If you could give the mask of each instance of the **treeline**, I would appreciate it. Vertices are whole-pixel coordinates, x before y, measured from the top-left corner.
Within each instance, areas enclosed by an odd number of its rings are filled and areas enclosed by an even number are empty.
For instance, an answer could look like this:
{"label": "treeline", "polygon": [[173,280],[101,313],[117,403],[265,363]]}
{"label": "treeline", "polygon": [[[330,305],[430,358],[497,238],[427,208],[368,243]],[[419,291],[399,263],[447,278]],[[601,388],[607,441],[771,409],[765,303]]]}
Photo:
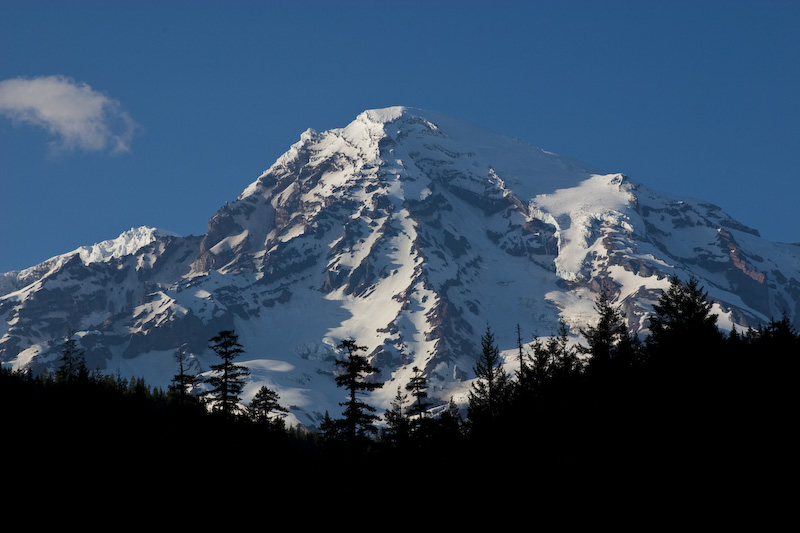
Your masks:
{"label": "treeline", "polygon": [[242,407],[240,395],[249,371],[233,362],[243,350],[234,331],[223,331],[209,341],[219,358],[199,395],[199,378],[186,372],[182,362],[167,391],[150,388],[141,380],[88,372],[71,336],[66,339],[59,371],[38,376],[5,370],[0,375],[0,390],[6,450],[23,450],[27,461],[44,461],[54,453],[80,461],[112,462],[116,456],[168,472],[222,462],[225,468],[299,476],[327,470],[338,474],[366,468],[464,474],[476,472],[530,477],[584,475],[647,476],[689,471],[711,475],[758,472],[784,466],[782,462],[793,456],[797,369],[800,356],[800,336],[786,317],[755,329],[724,335],[718,327],[706,294],[694,278],[684,283],[675,278],[654,307],[648,336],[642,339],[628,331],[623,316],[604,290],[596,300],[597,322],[581,331],[580,343],[570,343],[564,323],[554,335],[525,344],[517,325],[519,369],[511,374],[505,371],[491,326],[484,333],[466,411],[452,403],[433,414],[425,376],[415,367],[413,380],[398,390],[390,408],[381,414],[364,400],[371,391],[383,386],[356,340],[344,340],[339,347],[344,357],[337,361],[336,383],[346,392],[340,413],[327,413],[322,426],[312,433],[285,424],[286,409],[275,392],[263,386],[247,407]]}
{"label": "treeline", "polygon": [[[654,306],[646,339],[629,333],[619,308],[611,305],[607,291],[602,291],[596,302],[597,322],[581,332],[581,343],[569,345],[565,326],[545,341],[535,340],[529,347],[520,346],[520,371],[509,377],[496,367],[493,375],[483,370],[484,389],[499,391],[492,400],[489,393],[469,399],[474,441],[502,444],[507,450],[540,458],[539,471],[646,476],[742,476],[784,469],[794,463],[792,420],[797,418],[796,378],[800,356],[800,337],[786,316],[755,329],[722,334],[707,294],[693,278],[684,283],[675,277]],[[524,427],[504,432],[514,420],[530,422]],[[495,357],[484,341],[484,361],[493,361]]]}
{"label": "treeline", "polygon": [[[143,469],[147,472],[191,477],[193,468],[232,455],[253,453],[304,454],[311,436],[294,428],[287,428],[280,417],[265,416],[265,411],[284,410],[277,403],[277,397],[260,391],[246,409],[240,411],[239,398],[248,369],[233,364],[232,359],[242,351],[233,332],[224,331],[211,339],[210,347],[220,356],[221,362],[211,367],[212,375],[205,379],[187,372],[182,353],[177,354],[178,370],[166,390],[148,385],[143,378],[129,378],[89,370],[71,332],[66,335],[57,371],[34,375],[28,371],[0,370],[0,406],[5,447],[9,454],[22,456],[32,471],[39,471],[58,458],[54,474],[85,469],[96,470],[98,464],[125,465],[136,470]],[[202,394],[196,392],[204,381],[207,386]]]}

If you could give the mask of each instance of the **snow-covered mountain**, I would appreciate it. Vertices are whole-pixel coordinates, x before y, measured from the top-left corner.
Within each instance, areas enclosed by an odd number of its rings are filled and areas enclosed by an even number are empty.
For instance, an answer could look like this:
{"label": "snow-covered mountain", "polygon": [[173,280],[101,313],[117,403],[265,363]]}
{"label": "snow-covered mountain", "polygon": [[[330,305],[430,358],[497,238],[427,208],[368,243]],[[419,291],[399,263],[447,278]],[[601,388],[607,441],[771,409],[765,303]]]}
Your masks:
{"label": "snow-covered mountain", "polygon": [[721,327],[756,325],[785,314],[800,327],[800,246],[769,242],[710,203],[660,193],[617,173],[609,174],[484,129],[427,111],[397,107],[365,111],[346,127],[320,133],[310,130],[266,171],[210,219],[205,235],[184,237],[145,227],[131,230],[115,239],[63,254],[28,269],[0,275],[0,361],[10,367],[54,368],[67,329],[76,330],[91,369],[145,379],[151,385],[165,387],[177,371],[176,350],[191,354],[200,373],[217,361],[206,344],[221,329],[235,329],[246,352],[238,361],[253,372],[243,398],[246,403],[263,383],[276,391],[293,413],[290,422],[316,426],[327,412],[338,417],[343,394],[334,383],[336,344],[349,337],[366,347],[385,384],[371,400],[376,407],[385,409],[416,366],[425,371],[432,395],[443,403],[464,400],[485,328],[491,325],[502,350],[515,351],[517,323],[526,335],[549,336],[562,318],[574,330],[594,320],[594,302],[601,283],[609,283],[633,330],[645,331],[651,307],[671,275],[698,278],[715,301]]}

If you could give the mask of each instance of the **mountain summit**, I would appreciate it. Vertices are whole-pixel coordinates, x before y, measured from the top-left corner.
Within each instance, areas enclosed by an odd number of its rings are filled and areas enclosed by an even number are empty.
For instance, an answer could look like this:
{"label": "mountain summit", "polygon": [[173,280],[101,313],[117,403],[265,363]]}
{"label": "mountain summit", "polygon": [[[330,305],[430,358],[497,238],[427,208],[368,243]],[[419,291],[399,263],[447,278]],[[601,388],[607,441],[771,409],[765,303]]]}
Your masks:
{"label": "mountain summit", "polygon": [[183,237],[150,228],[133,229],[114,240],[61,255],[23,271],[0,274],[0,360],[4,365],[37,370],[56,367],[66,331],[76,330],[90,369],[146,379],[151,385],[165,387],[176,372],[175,351],[190,354],[199,373],[215,362],[207,340],[222,329],[235,329],[245,350],[240,363],[251,369],[245,402],[264,384],[277,391],[296,423],[318,426],[326,411],[336,413],[343,394],[334,384],[336,346],[347,337],[365,346],[386,385],[372,397],[374,405],[385,408],[418,367],[428,379],[430,396],[442,404],[465,397],[480,348],[480,336],[490,325],[503,351],[516,347],[516,324],[527,335],[550,336],[562,320],[575,332],[595,320],[594,303],[601,284],[610,287],[614,302],[622,307],[632,330],[645,332],[651,307],[672,276],[697,278],[710,294],[722,328],[754,326],[784,314],[800,326],[800,246],[769,242],[710,203],[660,193],[617,173],[606,173],[516,140],[438,114],[404,107],[365,111],[345,127],[319,133],[310,129],[264,173],[210,218],[205,235]]}

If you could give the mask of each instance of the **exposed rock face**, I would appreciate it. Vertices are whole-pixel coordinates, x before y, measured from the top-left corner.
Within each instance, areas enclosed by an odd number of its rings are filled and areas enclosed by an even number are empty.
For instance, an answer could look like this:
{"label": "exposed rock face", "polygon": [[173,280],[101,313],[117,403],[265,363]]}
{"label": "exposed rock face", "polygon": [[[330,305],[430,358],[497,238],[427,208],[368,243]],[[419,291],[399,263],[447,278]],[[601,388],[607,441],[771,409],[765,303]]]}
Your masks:
{"label": "exposed rock face", "polygon": [[204,236],[179,237],[140,227],[111,241],[59,256],[25,271],[0,275],[0,359],[5,365],[41,369],[55,366],[65,332],[75,329],[91,369],[146,378],[153,385],[165,386],[176,371],[175,350],[193,352],[202,371],[214,362],[206,341],[221,329],[237,329],[253,381],[245,392],[245,402],[262,383],[278,391],[298,422],[315,426],[326,411],[337,412],[341,394],[333,384],[335,345],[349,336],[366,346],[386,385],[372,400],[386,407],[416,365],[428,375],[432,395],[444,403],[468,390],[481,333],[490,324],[503,350],[514,348],[517,323],[524,332],[545,336],[555,332],[560,318],[575,329],[593,320],[593,303],[601,283],[611,287],[633,330],[643,330],[652,305],[671,275],[698,277],[716,303],[722,327],[755,325],[785,313],[800,327],[800,247],[767,242],[715,206],[654,192],[619,174],[604,174],[525,144],[435,114],[404,108],[366,111],[345,128],[319,133],[310,130],[261,176],[211,218]]}

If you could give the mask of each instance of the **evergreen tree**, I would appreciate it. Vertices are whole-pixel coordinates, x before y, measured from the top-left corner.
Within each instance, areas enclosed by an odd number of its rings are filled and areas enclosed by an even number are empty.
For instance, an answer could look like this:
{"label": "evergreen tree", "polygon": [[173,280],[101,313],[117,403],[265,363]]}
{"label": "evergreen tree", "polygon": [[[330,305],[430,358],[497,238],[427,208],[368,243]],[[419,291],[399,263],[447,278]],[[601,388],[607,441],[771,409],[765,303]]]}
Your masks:
{"label": "evergreen tree", "polygon": [[345,339],[337,346],[341,350],[346,350],[347,354],[344,360],[336,359],[335,364],[343,370],[335,379],[337,386],[344,387],[348,392],[348,400],[339,404],[345,407],[344,414],[344,424],[346,439],[350,444],[355,445],[364,442],[368,435],[377,433],[375,422],[380,418],[375,413],[376,409],[362,400],[359,395],[381,388],[384,383],[368,381],[368,376],[380,370],[369,364],[366,358],[357,352],[366,350],[366,347],[357,345],[354,339]]}
{"label": "evergreen tree", "polygon": [[784,314],[780,320],[771,319],[766,325],[760,326],[752,336],[754,344],[771,359],[787,358],[788,359],[795,359],[800,356],[800,335],[792,325],[788,317]]}
{"label": "evergreen tree", "polygon": [[[671,277],[669,286],[660,296],[650,319],[650,333],[646,340],[647,364],[641,376],[640,403],[647,413],[646,431],[666,435],[661,444],[664,452],[671,454],[671,460],[689,464],[694,463],[704,447],[719,445],[714,434],[720,434],[718,425],[724,419],[718,407],[721,398],[727,396],[722,372],[729,363],[723,360],[723,337],[716,325],[717,316],[712,313],[712,304],[694,277],[683,283],[676,277]],[[684,446],[680,440],[691,439],[693,446]]]}
{"label": "evergreen tree", "polygon": [[451,443],[459,439],[462,435],[462,427],[463,421],[458,407],[453,398],[451,397],[446,408],[439,416],[434,425],[435,433],[435,437],[437,441],[444,444]]}
{"label": "evergreen tree", "polygon": [[492,329],[488,326],[481,340],[482,352],[474,368],[476,378],[471,387],[468,397],[468,418],[473,425],[489,427],[499,417],[506,405],[509,389],[509,381],[507,372],[503,369],[498,347],[496,346]]}
{"label": "evergreen tree", "polygon": [[129,379],[128,383],[127,394],[130,398],[135,398],[140,400],[149,398],[151,394],[150,388],[142,377],[137,377]]}
{"label": "evergreen tree", "polygon": [[285,423],[283,418],[289,410],[279,404],[279,397],[278,393],[266,386],[262,386],[253,397],[247,409],[248,417],[253,421],[271,428],[280,430],[285,429]]}
{"label": "evergreen tree", "polygon": [[[780,405],[796,405],[796,377],[800,368],[800,335],[792,325],[788,317],[784,315],[781,320],[771,319],[769,323],[750,331],[745,341],[740,341],[744,349],[740,348],[742,354],[738,359],[741,370],[736,380],[739,385],[741,395],[746,391],[753,404],[759,403],[769,410],[777,411]],[[752,398],[756,394],[761,398]]]}
{"label": "evergreen tree", "polygon": [[530,365],[525,366],[525,375],[521,375],[516,387],[515,402],[518,417],[532,409],[544,408],[542,402],[546,400],[549,405],[553,403],[554,394],[560,395],[582,375],[583,365],[578,353],[578,348],[570,344],[565,322],[560,321],[558,333],[544,340],[535,336],[530,346],[532,352]]}
{"label": "evergreen tree", "polygon": [[238,337],[233,330],[225,330],[210,339],[210,347],[220,358],[223,362],[209,366],[214,373],[205,380],[211,388],[206,394],[211,397],[214,411],[220,413],[227,418],[237,413],[240,396],[245,384],[245,379],[250,373],[249,369],[234,364],[233,360],[244,351],[238,341]]}
{"label": "evergreen tree", "polygon": [[522,391],[525,396],[534,397],[539,393],[549,380],[552,374],[553,364],[553,357],[551,353],[547,348],[546,344],[537,336],[532,341],[530,345],[532,352],[532,358],[531,365],[525,367],[525,377],[520,377],[519,384]]}
{"label": "evergreen tree", "polygon": [[178,373],[174,375],[169,386],[168,391],[170,395],[176,398],[179,403],[185,403],[190,400],[192,390],[203,380],[196,374],[190,373],[187,368],[189,358],[186,353],[185,344],[175,351],[175,359],[178,365]]}
{"label": "evergreen tree", "polygon": [[414,400],[412,404],[407,411],[408,416],[418,421],[424,418],[426,412],[431,404],[425,399],[428,397],[427,388],[427,381],[418,367],[414,366],[412,370],[414,374],[406,386],[406,390],[410,392]]}
{"label": "evergreen tree", "polygon": [[670,281],[670,287],[660,295],[658,302],[654,306],[654,313],[650,318],[650,334],[648,338],[648,346],[651,353],[660,357],[668,357],[684,359],[689,356],[712,353],[723,338],[716,325],[717,316],[711,313],[712,305],[702,287],[698,287],[698,280],[693,277],[683,284],[675,275]]}
{"label": "evergreen tree", "polygon": [[564,321],[560,319],[558,334],[549,338],[546,344],[546,348],[551,364],[551,372],[552,377],[561,380],[567,379],[579,375],[583,369],[583,365],[578,355],[578,351],[576,347],[571,345],[569,341],[567,328]]}
{"label": "evergreen tree", "polygon": [[396,448],[404,448],[407,444],[411,435],[411,421],[404,411],[403,405],[408,397],[401,392],[401,388],[398,386],[396,395],[390,406],[386,411],[384,415],[386,426],[382,433],[384,440],[392,446]]}
{"label": "evergreen tree", "polygon": [[85,358],[84,351],[77,348],[77,343],[75,339],[75,333],[71,328],[65,336],[64,342],[62,346],[62,354],[60,360],[60,366],[56,373],[57,380],[64,382],[77,381],[84,382],[88,381],[89,376],[89,372],[85,362]]}
{"label": "evergreen tree", "polygon": [[629,350],[629,333],[619,308],[612,305],[607,289],[603,287],[595,302],[595,309],[598,315],[596,324],[580,331],[589,346],[578,345],[578,351],[589,356],[588,365],[588,371],[607,369],[612,360],[619,358],[621,354]]}
{"label": "evergreen tree", "polygon": [[517,324],[518,359],[520,367],[518,373],[518,387],[524,389],[527,385],[526,381],[530,379],[531,375],[530,368],[526,362],[526,358],[528,355],[524,348],[519,324]]}
{"label": "evergreen tree", "polygon": [[320,424],[319,429],[319,442],[323,451],[333,456],[340,452],[345,445],[344,426],[344,421],[341,419],[335,419],[331,417],[328,411],[326,411],[323,420]]}

